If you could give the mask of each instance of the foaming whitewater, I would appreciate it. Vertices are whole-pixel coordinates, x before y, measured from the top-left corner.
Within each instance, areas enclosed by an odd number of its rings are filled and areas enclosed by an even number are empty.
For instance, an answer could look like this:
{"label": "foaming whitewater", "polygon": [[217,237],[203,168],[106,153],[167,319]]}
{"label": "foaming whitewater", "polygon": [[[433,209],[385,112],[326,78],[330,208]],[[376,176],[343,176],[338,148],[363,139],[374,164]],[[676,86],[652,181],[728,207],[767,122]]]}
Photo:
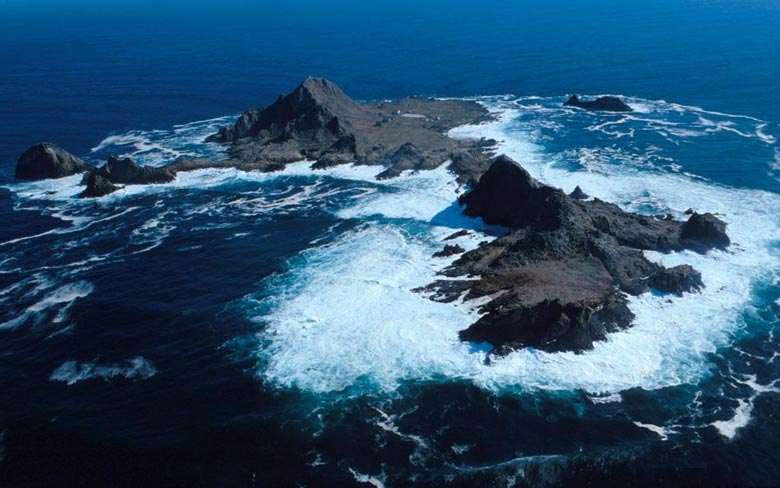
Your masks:
{"label": "foaming whitewater", "polygon": [[64,383],[69,386],[84,381],[96,379],[101,379],[105,381],[120,377],[131,380],[147,380],[156,374],[157,370],[153,363],[143,357],[137,356],[120,363],[104,364],[93,362],[87,362],[67,361],[53,371],[50,377],[51,381]]}
{"label": "foaming whitewater", "polygon": [[49,322],[50,326],[65,323],[68,317],[68,312],[76,300],[86,297],[93,292],[94,288],[92,284],[86,281],[63,284],[59,286],[40,275],[25,282],[16,283],[7,289],[0,291],[0,304],[5,304],[9,302],[11,292],[19,292],[26,288],[30,290],[22,296],[22,300],[34,300],[21,313],[0,324],[0,329],[12,329],[31,322],[33,326]]}
{"label": "foaming whitewater", "polygon": [[224,151],[220,145],[203,143],[206,137],[217,132],[220,127],[231,124],[235,121],[236,116],[226,116],[217,118],[178,125],[171,130],[153,130],[149,131],[135,130],[120,134],[113,134],[107,137],[91,150],[90,158],[95,159],[101,159],[110,154],[133,158],[141,164],[158,166],[174,160],[180,157],[202,157],[217,158],[223,155]]}
{"label": "foaming whitewater", "polygon": [[709,358],[746,326],[742,314],[768,270],[778,268],[775,245],[780,234],[780,196],[771,192],[726,187],[680,170],[684,164],[655,143],[674,148],[693,138],[728,135],[768,145],[777,143],[760,120],[662,102],[628,100],[638,110],[630,116],[614,116],[610,122],[587,120],[582,130],[622,138],[646,137],[626,149],[593,147],[587,153],[565,144],[567,122],[592,115],[561,108],[558,99],[500,97],[481,100],[499,119],[492,123],[458,128],[450,133],[457,137],[487,137],[499,140],[497,150],[518,161],[540,180],[568,191],[579,185],[593,196],[619,204],[625,209],[647,214],[670,213],[682,220],[688,207],[719,214],[728,224],[733,243],[730,249],[701,255],[689,251],[669,254],[648,253],[648,257],[667,266],[688,263],[701,271],[706,287],[702,293],[679,297],[648,294],[631,299],[631,307],[637,317],[633,328],[612,335],[586,354],[548,353],[526,349],[486,365],[486,349],[459,342],[456,334],[479,318],[472,304],[440,304],[425,300],[412,289],[431,282],[443,265],[430,255],[442,246],[443,226],[478,228],[478,224],[436,221],[459,213],[452,206],[458,187],[447,173],[408,175],[392,183],[392,191],[377,191],[338,212],[339,217],[365,219],[367,224],[343,235],[331,244],[307,251],[290,263],[288,271],[264,284],[270,291],[246,299],[251,313],[262,325],[259,375],[270,383],[319,393],[368,388],[391,391],[404,381],[464,380],[495,391],[582,390],[608,398],[630,388],[654,389],[698,382],[713,368]]}

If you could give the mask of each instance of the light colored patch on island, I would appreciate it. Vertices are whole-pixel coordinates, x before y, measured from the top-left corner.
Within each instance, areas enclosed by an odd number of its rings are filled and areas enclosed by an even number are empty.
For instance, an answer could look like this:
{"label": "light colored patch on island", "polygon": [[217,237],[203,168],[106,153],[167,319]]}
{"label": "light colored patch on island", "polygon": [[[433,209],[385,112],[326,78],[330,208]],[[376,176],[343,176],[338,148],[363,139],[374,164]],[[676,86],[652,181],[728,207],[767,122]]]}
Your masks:
{"label": "light colored patch on island", "polygon": [[428,118],[425,115],[412,113],[404,113],[400,115],[402,116],[401,117],[409,118],[422,119]]}

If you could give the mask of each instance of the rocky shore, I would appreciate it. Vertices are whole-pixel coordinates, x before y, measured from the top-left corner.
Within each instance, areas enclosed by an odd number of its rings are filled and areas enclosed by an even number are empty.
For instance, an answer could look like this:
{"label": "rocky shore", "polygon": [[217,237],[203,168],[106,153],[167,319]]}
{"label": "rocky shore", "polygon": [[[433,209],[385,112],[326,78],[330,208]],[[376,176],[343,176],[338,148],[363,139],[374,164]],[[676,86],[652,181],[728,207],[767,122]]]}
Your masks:
{"label": "rocky shore", "polygon": [[[482,318],[459,334],[463,341],[492,344],[496,356],[529,346],[547,351],[585,351],[612,332],[628,328],[634,317],[627,305],[627,296],[645,293],[651,289],[679,295],[702,289],[701,275],[687,264],[669,269],[647,260],[642,251],[672,252],[688,249],[701,253],[730,245],[725,223],[713,215],[692,212],[686,222],[627,213],[613,204],[594,199],[578,186],[570,195],[534,180],[520,165],[503,155],[492,158],[493,140],[458,140],[448,137],[447,130],[463,125],[480,123],[490,116],[477,102],[409,97],[400,100],[358,104],[327,79],[308,78],[293,91],[264,108],[245,112],[233,126],[222,128],[207,140],[226,145],[229,158],[219,161],[180,158],[162,167],[139,166],[134,160],[112,157],[97,169],[52,144],[41,144],[29,149],[19,160],[16,176],[25,179],[55,178],[84,172],[82,198],[100,197],[119,190],[122,185],[161,184],[173,181],[179,172],[210,168],[234,168],[267,172],[283,170],[287,164],[308,159],[313,170],[349,163],[382,166],[378,178],[392,178],[408,170],[429,170],[447,163],[460,182],[472,189],[458,200],[465,214],[508,229],[507,234],[468,252],[456,244],[447,243],[437,257],[460,256],[442,273],[447,277],[422,289],[434,300],[449,302],[463,298],[488,298]],[[573,96],[566,105],[595,110],[631,110],[622,100],[605,97],[586,103]],[[448,240],[464,235],[466,230],[454,233]]]}
{"label": "rocky shore", "polygon": [[490,301],[482,307],[483,317],[459,335],[463,340],[491,344],[498,356],[527,346],[548,351],[582,351],[593,348],[593,341],[605,339],[607,334],[629,327],[634,317],[627,305],[627,295],[638,295],[654,289],[664,293],[680,294],[697,291],[703,287],[701,275],[690,266],[684,265],[669,269],[648,260],[642,252],[647,250],[667,252],[689,249],[701,252],[730,245],[724,223],[711,214],[692,214],[686,222],[627,213],[615,205],[597,199],[583,200],[581,190],[571,195],[536,181],[518,164],[503,155],[497,157],[475,187],[459,199],[465,214],[510,229],[507,234],[462,255],[444,273],[448,279],[435,282],[424,289],[435,300],[447,302],[457,300],[465,293],[465,299],[489,297]]}

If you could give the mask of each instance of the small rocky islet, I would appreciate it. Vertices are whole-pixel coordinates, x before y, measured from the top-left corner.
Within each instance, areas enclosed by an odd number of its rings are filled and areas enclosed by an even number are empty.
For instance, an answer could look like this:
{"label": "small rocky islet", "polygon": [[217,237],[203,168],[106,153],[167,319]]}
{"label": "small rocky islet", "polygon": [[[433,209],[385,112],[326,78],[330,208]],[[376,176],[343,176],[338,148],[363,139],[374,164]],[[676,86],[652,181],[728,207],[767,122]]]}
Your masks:
{"label": "small rocky islet", "polygon": [[[551,352],[569,351],[582,352],[593,348],[594,341],[606,340],[608,334],[631,327],[634,316],[628,306],[628,296],[655,291],[678,295],[695,292],[704,287],[700,273],[688,265],[666,268],[647,259],[642,251],[674,252],[687,249],[701,253],[730,246],[725,223],[713,214],[690,212],[686,222],[626,212],[613,204],[589,197],[579,186],[570,194],[537,181],[517,163],[506,156],[491,154],[496,141],[450,138],[446,132],[455,127],[489,121],[490,113],[476,102],[415,97],[362,104],[353,101],[328,79],[308,78],[293,91],[263,109],[245,111],[234,124],[209,137],[208,141],[226,145],[228,158],[220,161],[180,158],[162,167],[145,167],[127,158],[109,157],[105,165],[95,168],[52,143],[41,143],[27,150],[17,162],[16,178],[30,180],[65,177],[84,172],[82,199],[108,195],[126,185],[169,183],[181,172],[210,168],[236,168],[249,171],[281,171],[288,163],[312,160],[312,170],[350,163],[383,167],[377,178],[392,178],[407,170],[429,170],[445,164],[469,190],[458,199],[464,214],[507,229],[507,233],[468,252],[455,243],[448,243],[435,257],[457,257],[442,273],[442,278],[419,290],[433,300],[445,302],[477,298],[486,299],[480,320],[459,333],[461,340],[492,345],[492,357],[529,347]],[[584,102],[574,95],[565,105],[589,110],[628,111],[632,108],[613,96]],[[469,231],[458,231],[447,240],[467,235]]]}

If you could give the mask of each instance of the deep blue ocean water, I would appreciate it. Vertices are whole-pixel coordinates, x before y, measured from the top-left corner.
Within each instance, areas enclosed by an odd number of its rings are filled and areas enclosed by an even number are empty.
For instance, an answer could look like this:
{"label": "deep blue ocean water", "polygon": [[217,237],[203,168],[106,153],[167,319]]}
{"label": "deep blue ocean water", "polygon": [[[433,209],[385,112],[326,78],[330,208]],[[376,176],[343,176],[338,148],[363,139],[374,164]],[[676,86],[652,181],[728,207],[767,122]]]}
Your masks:
{"label": "deep blue ocean water", "polygon": [[[0,1],[0,486],[429,486],[684,485],[773,485],[780,476],[780,385],[780,103],[780,4],[771,1],[543,2],[406,1],[194,2]],[[95,163],[116,152],[156,166],[183,154],[219,157],[223,148],[202,141],[246,108],[265,105],[309,75],[328,77],[358,100],[408,96],[475,97],[499,116],[492,124],[456,129],[455,136],[487,136],[536,176],[568,191],[578,184],[589,193],[641,213],[682,215],[686,208],[717,212],[727,221],[734,244],[729,252],[653,256],[667,265],[689,263],[704,273],[705,292],[680,298],[648,295],[632,301],[637,325],[580,356],[521,351],[487,367],[482,349],[457,342],[457,332],[475,320],[467,306],[434,304],[411,290],[430,282],[446,262],[430,258],[454,229],[473,228],[477,236],[460,242],[466,248],[491,237],[491,230],[461,216],[453,203],[459,190],[444,169],[377,183],[372,168],[343,167],[313,174],[304,163],[272,175],[210,170],[179,176],[174,184],[131,188],[95,202],[76,200],[79,177],[35,183],[13,182],[15,159],[31,144],[48,139]],[[594,114],[560,108],[570,93],[622,95],[635,110],[630,115]]]}

